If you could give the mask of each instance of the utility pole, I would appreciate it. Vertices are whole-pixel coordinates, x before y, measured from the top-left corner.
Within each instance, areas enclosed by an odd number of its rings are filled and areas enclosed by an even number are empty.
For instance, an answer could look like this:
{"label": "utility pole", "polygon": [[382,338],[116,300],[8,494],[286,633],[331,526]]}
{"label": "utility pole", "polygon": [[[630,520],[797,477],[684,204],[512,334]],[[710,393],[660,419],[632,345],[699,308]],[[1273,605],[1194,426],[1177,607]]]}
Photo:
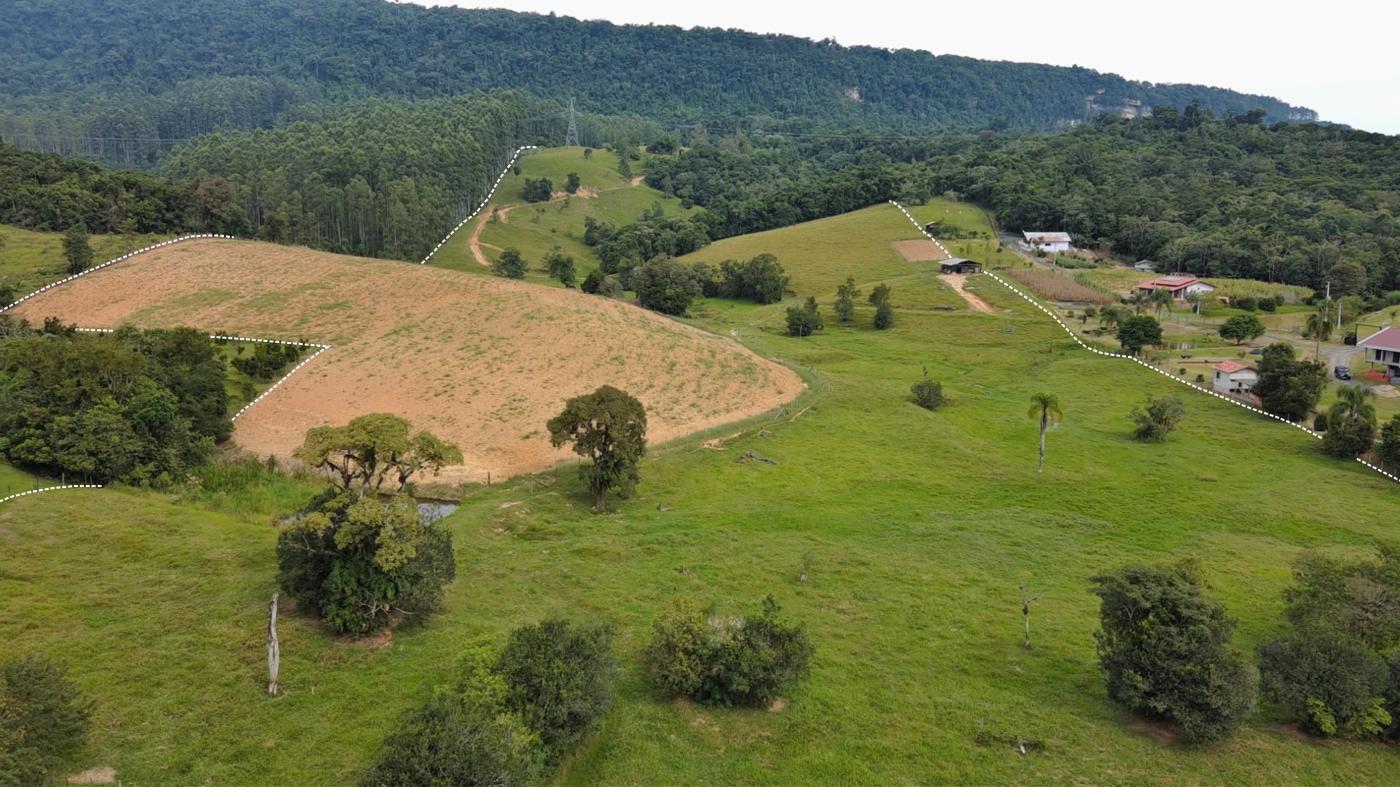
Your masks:
{"label": "utility pole", "polygon": [[568,123],[565,144],[566,147],[576,147],[580,145],[576,119],[576,111],[574,101],[571,97],[569,106]]}

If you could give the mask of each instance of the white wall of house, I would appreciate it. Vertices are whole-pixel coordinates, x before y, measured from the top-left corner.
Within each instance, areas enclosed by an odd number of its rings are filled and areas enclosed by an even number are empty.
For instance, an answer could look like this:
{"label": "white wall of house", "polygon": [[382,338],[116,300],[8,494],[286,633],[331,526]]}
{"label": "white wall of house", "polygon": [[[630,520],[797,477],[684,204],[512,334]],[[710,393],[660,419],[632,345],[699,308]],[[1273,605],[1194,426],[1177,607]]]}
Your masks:
{"label": "white wall of house", "polygon": [[1071,244],[1068,242],[1033,242],[1032,245],[1035,248],[1048,253],[1059,253],[1071,251]]}
{"label": "white wall of house", "polygon": [[1231,373],[1226,373],[1216,369],[1214,373],[1213,389],[1219,393],[1236,394],[1249,392],[1257,381],[1257,373],[1253,370],[1243,370]]}

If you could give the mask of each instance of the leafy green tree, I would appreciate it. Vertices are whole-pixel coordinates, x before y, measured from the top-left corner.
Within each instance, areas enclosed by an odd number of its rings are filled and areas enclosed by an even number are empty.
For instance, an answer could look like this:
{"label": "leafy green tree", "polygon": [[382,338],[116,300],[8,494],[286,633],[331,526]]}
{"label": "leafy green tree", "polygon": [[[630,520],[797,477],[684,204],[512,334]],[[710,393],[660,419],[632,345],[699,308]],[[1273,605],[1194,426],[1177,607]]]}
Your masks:
{"label": "leafy green tree", "polygon": [[780,622],[778,603],[770,596],[764,599],[759,616],[713,616],[691,599],[679,597],[654,621],[652,636],[642,657],[655,684],[668,694],[686,696],[703,703],[723,706],[766,707],[783,689],[806,678],[814,649],[803,626]]}
{"label": "leafy green tree", "polygon": [[1400,645],[1400,546],[1383,543],[1377,545],[1377,559],[1341,559],[1318,553],[1306,553],[1295,563],[1293,584],[1285,590],[1286,614],[1290,622],[1299,629],[1335,627],[1380,653],[1390,652]]}
{"label": "leafy green tree", "polygon": [[844,323],[852,321],[855,305],[855,299],[861,294],[852,276],[848,276],[845,283],[837,286],[837,296],[834,308],[839,320]]}
{"label": "leafy green tree", "polygon": [[603,385],[592,393],[570,398],[561,413],[550,420],[547,425],[552,445],[556,448],[571,442],[575,453],[591,461],[580,468],[581,475],[595,498],[595,512],[607,511],[607,493],[614,490],[620,497],[627,497],[639,481],[638,464],[645,453],[647,419],[645,408],[637,399],[614,387]]}
{"label": "leafy green tree", "polygon": [[789,279],[774,254],[762,253],[744,262],[728,260],[721,263],[717,286],[720,297],[752,300],[760,304],[776,303],[782,300]]}
{"label": "leafy green tree", "polygon": [[1038,473],[1043,471],[1046,433],[1050,425],[1058,422],[1063,416],[1057,395],[1039,391],[1031,397],[1031,406],[1028,412],[1029,417],[1038,419],[1039,427],[1039,448],[1037,469]]}
{"label": "leafy green tree", "polygon": [[63,237],[62,242],[63,253],[67,264],[67,273],[75,275],[81,273],[93,263],[94,253],[89,243],[86,225],[77,224],[68,228]]}
{"label": "leafy green tree", "polygon": [[1374,443],[1376,428],[1376,416],[1373,403],[1374,393],[1368,386],[1348,385],[1338,390],[1338,401],[1328,410],[1327,427],[1323,439],[1324,450],[1331,455],[1348,459],[1353,459],[1371,449]]}
{"label": "leafy green tree", "polygon": [[1337,297],[1360,294],[1365,290],[1367,278],[1366,269],[1362,264],[1352,259],[1345,259],[1336,263],[1326,275],[1331,284],[1332,296]]}
{"label": "leafy green tree", "polygon": [[1381,429],[1381,435],[1377,455],[1383,465],[1393,473],[1400,468],[1400,415],[1393,415]]}
{"label": "leafy green tree", "polygon": [[1252,314],[1233,315],[1220,326],[1218,330],[1221,337],[1238,345],[1246,341],[1251,341],[1264,333],[1266,329],[1262,322]]}
{"label": "leafy green tree", "polygon": [[495,663],[493,670],[507,685],[506,704],[539,738],[549,763],[556,763],[597,726],[611,704],[617,666],[612,643],[614,630],[607,624],[580,625],[557,619],[548,619],[538,624],[524,626],[514,630]]}
{"label": "leafy green tree", "polygon": [[1124,351],[1134,355],[1140,354],[1144,347],[1160,345],[1162,338],[1162,333],[1160,325],[1156,319],[1150,316],[1142,315],[1135,315],[1119,321],[1116,334],[1119,341]]}
{"label": "leafy green tree", "polygon": [[579,189],[581,182],[579,175],[575,172],[571,172],[567,174],[564,189],[568,194],[575,194]]}
{"label": "leafy green tree", "polygon": [[1262,691],[1265,697],[1286,707],[1307,732],[1328,737],[1340,735],[1355,736],[1380,734],[1393,721],[1385,706],[1384,696],[1390,676],[1385,660],[1350,637],[1330,628],[1317,628],[1295,632],[1269,641],[1258,647]]}
{"label": "leafy green tree", "polygon": [[1096,635],[1098,653],[1110,698],[1134,712],[1178,725],[1189,742],[1212,742],[1224,738],[1240,725],[1254,701],[1256,684],[1253,673],[1229,646],[1235,624],[1220,604],[1206,596],[1199,578],[1189,566],[1166,568],[1127,566],[1093,578],[1093,591],[1100,599],[1101,629]]}
{"label": "leafy green tree", "polygon": [[926,367],[923,368],[923,377],[911,387],[911,393],[916,404],[923,408],[931,411],[936,409],[943,404],[945,400],[942,389],[939,383],[930,379]]}
{"label": "leafy green tree", "polygon": [[92,705],[68,678],[62,665],[39,656],[22,656],[8,659],[0,665],[0,784],[33,785],[54,783],[59,765],[79,750],[91,723]]}
{"label": "leafy green tree", "polygon": [[519,251],[513,248],[506,248],[492,263],[491,267],[492,273],[498,276],[514,279],[524,279],[526,272],[526,265]]}
{"label": "leafy green tree", "polygon": [[803,304],[788,307],[786,320],[788,335],[796,337],[806,337],[823,329],[823,323],[815,297],[809,296]]}
{"label": "leafy green tree", "polygon": [[561,246],[555,246],[545,257],[544,261],[546,270],[549,276],[561,282],[566,288],[573,288],[577,280],[576,268],[573,257],[563,252]]}
{"label": "leafy green tree", "polygon": [[892,294],[892,288],[887,284],[877,284],[872,290],[868,297],[868,304],[878,307],[880,304],[889,302]]}
{"label": "leafy green tree", "polygon": [[873,326],[878,330],[884,330],[893,326],[895,319],[894,309],[888,300],[882,300],[876,308],[873,321]]}
{"label": "leafy green tree", "polygon": [[319,426],[307,431],[303,444],[294,451],[294,457],[308,466],[328,473],[341,490],[365,489],[378,494],[389,481],[393,490],[407,489],[415,476],[425,472],[437,475],[444,466],[463,463],[463,455],[458,447],[423,429],[413,435],[408,420],[389,413],[360,415],[343,426]]}
{"label": "leafy green tree", "polygon": [[440,607],[444,587],[456,577],[450,530],[426,524],[414,499],[402,491],[386,503],[362,488],[352,492],[339,490],[320,499],[312,511],[284,526],[277,541],[280,588],[304,609],[315,610],[335,633],[366,635],[390,626],[396,619],[417,620]]}
{"label": "leafy green tree", "polygon": [[553,183],[547,178],[534,179],[528,178],[524,182],[522,197],[527,202],[544,202],[549,200],[553,193]]}
{"label": "leafy green tree", "polygon": [[1174,430],[1185,416],[1185,407],[1179,398],[1170,396],[1158,398],[1149,396],[1143,409],[1134,408],[1129,415],[1136,427],[1134,431],[1135,438],[1147,442],[1163,442],[1168,434]]}
{"label": "leafy green tree", "polygon": [[670,258],[656,258],[633,270],[632,282],[639,304],[646,308],[672,315],[684,315],[693,301],[701,295],[702,287],[693,269]]}
{"label": "leafy green tree", "polygon": [[1265,410],[1294,422],[1302,421],[1312,410],[1318,401],[1327,383],[1326,371],[1321,363],[1297,360],[1293,346],[1285,342],[1277,342],[1265,348],[1257,365],[1259,377],[1251,391],[1259,397]]}

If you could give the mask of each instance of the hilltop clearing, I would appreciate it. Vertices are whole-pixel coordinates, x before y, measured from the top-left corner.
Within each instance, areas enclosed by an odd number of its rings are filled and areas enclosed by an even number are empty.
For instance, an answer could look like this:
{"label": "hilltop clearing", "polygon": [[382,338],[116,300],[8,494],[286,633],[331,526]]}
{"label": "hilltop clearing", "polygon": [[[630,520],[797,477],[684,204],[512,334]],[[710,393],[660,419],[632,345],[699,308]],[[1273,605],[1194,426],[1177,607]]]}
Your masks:
{"label": "hilltop clearing", "polygon": [[803,388],[796,374],[729,341],[627,304],[568,291],[405,264],[351,258],[296,248],[237,241],[194,241],[152,252],[59,287],[17,307],[16,314],[36,321],[53,314],[86,327],[187,325],[245,336],[324,342],[335,345],[238,420],[233,441],[254,454],[287,457],[309,428],[371,412],[394,412],[461,445],[468,462],[444,475],[451,480],[482,480],[488,471],[496,478],[544,468],[566,456],[550,447],[542,426],[566,398],[607,383],[625,387],[644,402],[652,419],[651,438],[658,442],[764,412],[794,398]]}

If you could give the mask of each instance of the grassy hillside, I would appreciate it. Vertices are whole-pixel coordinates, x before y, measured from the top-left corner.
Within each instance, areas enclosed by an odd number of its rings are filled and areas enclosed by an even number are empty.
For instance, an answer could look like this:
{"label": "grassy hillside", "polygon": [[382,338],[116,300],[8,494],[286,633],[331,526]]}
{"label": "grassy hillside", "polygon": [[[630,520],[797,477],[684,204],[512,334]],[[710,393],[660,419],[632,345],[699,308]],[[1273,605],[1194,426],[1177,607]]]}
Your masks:
{"label": "grassy hillside", "polygon": [[[1096,601],[1087,591],[1088,577],[1126,562],[1200,558],[1217,595],[1240,621],[1236,644],[1245,651],[1279,630],[1290,563],[1306,548],[1357,554],[1376,538],[1393,537],[1400,490],[1355,463],[1328,459],[1300,432],[1183,388],[1135,364],[1087,354],[1038,311],[984,279],[979,291],[1003,313],[901,311],[895,329],[875,332],[863,305],[856,326],[796,340],[777,333],[785,306],[715,303],[701,323],[807,372],[813,390],[774,419],[717,431],[721,445],[693,439],[661,449],[644,463],[638,495],[613,515],[596,517],[572,467],[478,492],[446,522],[455,534],[459,570],[443,611],[425,627],[399,630],[386,647],[333,642],[314,624],[287,614],[282,630],[284,698],[262,696],[264,606],[276,583],[271,506],[234,516],[144,492],[117,490],[31,497],[0,507],[0,537],[8,558],[0,582],[0,658],[21,649],[61,654],[99,709],[93,741],[72,766],[113,765],[128,783],[339,784],[354,779],[398,713],[428,696],[466,640],[554,614],[615,623],[624,667],[617,702],[600,731],[564,769],[563,783],[1300,783],[1393,781],[1395,752],[1377,745],[1302,739],[1266,706],[1231,741],[1201,749],[1160,742],[1107,700],[1095,660]],[[654,614],[678,592],[745,609],[770,592],[809,629],[818,649],[812,675],[780,712],[709,710],[657,694],[637,664]],[[910,225],[897,210],[881,207],[782,235],[798,291],[824,289],[859,258],[832,254],[831,242]],[[1147,394],[1183,396],[1189,417],[1164,445],[1134,443],[1127,415]],[[1026,415],[1028,397],[1039,390],[1059,394],[1066,420],[1049,435],[1047,468],[1035,474],[1036,426]],[[907,390],[925,364],[951,400],[932,414],[911,404]],[[869,249],[869,267],[852,270],[863,288],[899,273],[885,246]],[[1036,593],[1034,649],[1022,650],[1019,583]],[[1039,739],[1045,749],[1022,756],[998,736]],[[810,583],[795,580],[804,553],[812,556]],[[735,461],[748,450],[777,465]]]}
{"label": "grassy hillside", "polygon": [[836,287],[853,275],[866,294],[875,283],[888,283],[893,288],[895,305],[901,308],[963,308],[963,301],[947,286],[938,281],[936,262],[908,262],[891,246],[894,241],[923,238],[919,231],[897,210],[887,205],[878,205],[857,212],[769,231],[721,240],[680,259],[685,262],[707,262],[714,266],[727,259],[746,259],[765,252],[774,254],[791,278],[789,289],[802,296],[815,295],[822,303],[834,300]]}
{"label": "grassy hillside", "polygon": [[[637,221],[643,213],[659,205],[667,216],[685,215],[680,201],[617,173],[617,155],[604,150],[594,150],[589,158],[584,157],[584,148],[552,148],[525,153],[519,161],[520,174],[508,173],[488,205],[478,217],[458,230],[430,261],[433,265],[477,273],[489,272],[473,255],[468,244],[479,222],[483,222],[479,237],[486,260],[494,260],[504,248],[518,248],[530,269],[527,279],[542,282],[550,281],[541,269],[544,256],[556,245],[575,258],[580,280],[599,263],[593,250],[582,242],[585,216],[619,226]],[[526,203],[522,195],[525,179],[549,178],[556,194],[550,202]],[[565,179],[570,172],[578,173],[581,183],[578,195],[564,194]],[[632,162],[634,177],[641,175],[645,163]]]}
{"label": "grassy hillside", "polygon": [[[62,233],[36,232],[12,226],[0,225],[0,235],[4,235],[5,243],[0,249],[0,284],[13,286],[18,298],[48,283],[66,277],[67,264],[62,251]],[[148,235],[93,235],[88,239],[94,251],[94,265],[128,252],[163,240],[170,236]]]}

